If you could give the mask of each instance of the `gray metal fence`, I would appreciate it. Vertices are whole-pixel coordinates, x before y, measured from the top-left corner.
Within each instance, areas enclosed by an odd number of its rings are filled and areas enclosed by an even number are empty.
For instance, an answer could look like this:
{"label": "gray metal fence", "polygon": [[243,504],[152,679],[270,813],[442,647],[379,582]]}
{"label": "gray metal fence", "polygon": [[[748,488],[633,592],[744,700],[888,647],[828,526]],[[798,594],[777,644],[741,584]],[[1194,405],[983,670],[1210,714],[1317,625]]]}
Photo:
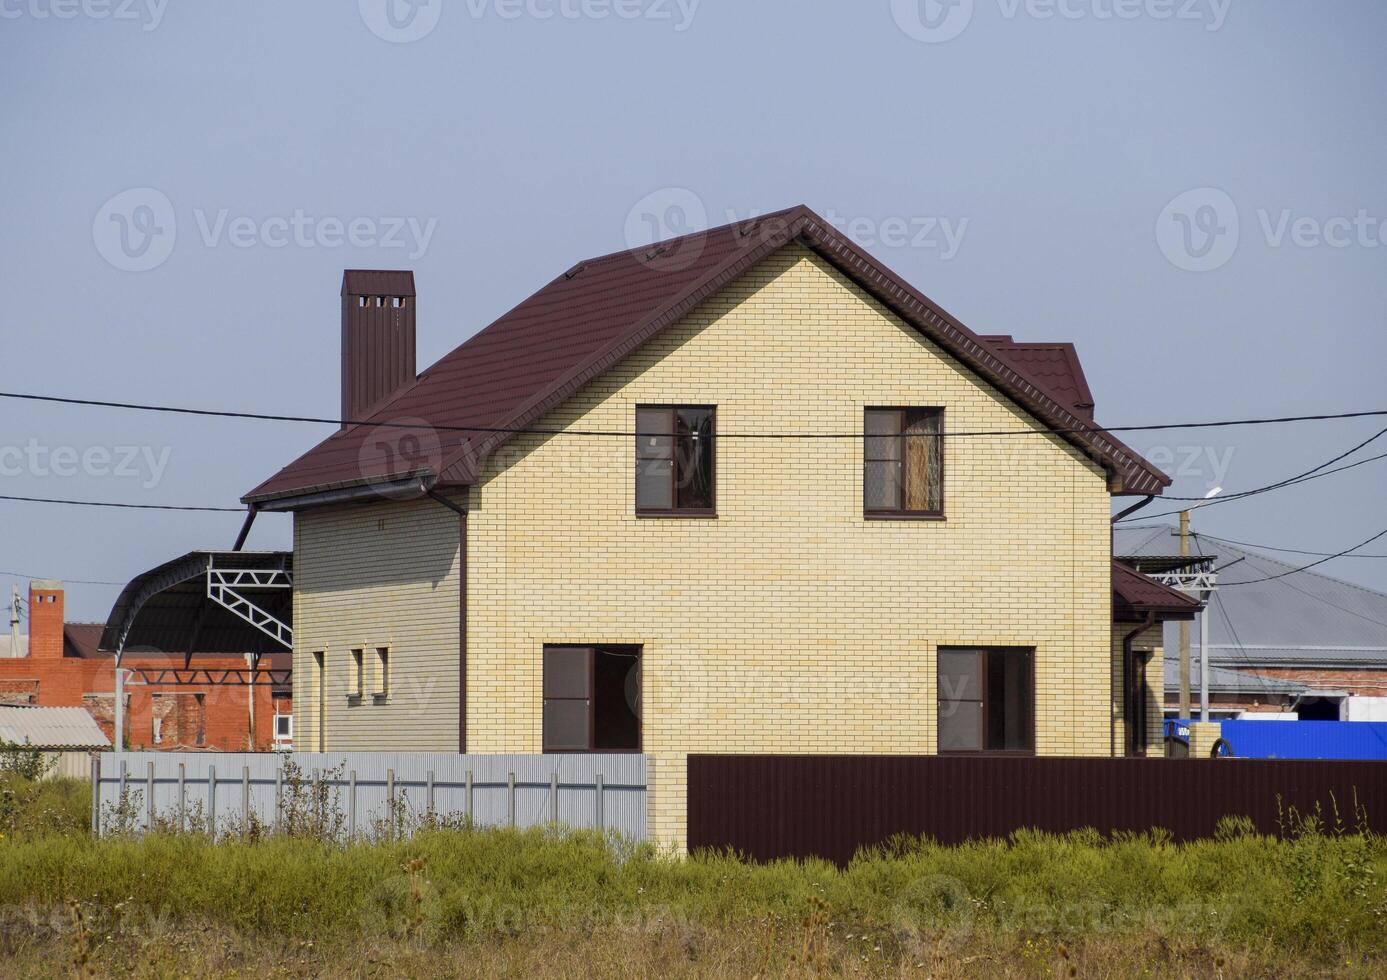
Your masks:
{"label": "gray metal fence", "polygon": [[646,833],[647,758],[637,754],[563,755],[462,755],[442,753],[228,753],[108,752],[95,757],[97,791],[93,793],[93,827],[98,834],[118,829],[141,831],[153,825],[205,830],[218,835],[245,833],[255,826],[268,833],[308,814],[326,833],[344,837],[370,837],[385,833],[406,833],[433,821],[522,828],[550,824],[615,831],[631,839],[644,840]]}

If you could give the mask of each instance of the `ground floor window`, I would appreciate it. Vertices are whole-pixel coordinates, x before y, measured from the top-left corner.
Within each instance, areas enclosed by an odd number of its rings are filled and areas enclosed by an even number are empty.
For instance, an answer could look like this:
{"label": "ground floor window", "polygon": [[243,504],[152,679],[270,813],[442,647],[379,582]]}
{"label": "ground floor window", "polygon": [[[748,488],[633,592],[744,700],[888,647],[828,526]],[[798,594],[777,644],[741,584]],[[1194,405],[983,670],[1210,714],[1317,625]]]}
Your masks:
{"label": "ground floor window", "polygon": [[543,752],[570,752],[639,751],[641,746],[641,647],[626,645],[594,646],[565,645],[546,645],[543,652]]}
{"label": "ground floor window", "polygon": [[940,752],[1007,752],[1028,753],[1034,751],[1034,651],[1027,648],[941,648],[938,655],[938,747]]}

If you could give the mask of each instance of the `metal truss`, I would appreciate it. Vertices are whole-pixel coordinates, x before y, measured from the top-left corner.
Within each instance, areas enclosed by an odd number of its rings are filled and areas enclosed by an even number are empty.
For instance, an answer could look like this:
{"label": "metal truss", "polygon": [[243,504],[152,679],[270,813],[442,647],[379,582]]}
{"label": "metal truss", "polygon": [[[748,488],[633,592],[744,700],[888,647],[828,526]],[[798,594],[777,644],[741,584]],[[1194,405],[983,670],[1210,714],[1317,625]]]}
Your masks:
{"label": "metal truss", "polygon": [[124,667],[126,671],[145,685],[185,686],[194,685],[236,685],[243,686],[266,685],[287,687],[291,685],[292,671],[288,669],[262,669],[152,668]]}
{"label": "metal truss", "polygon": [[247,569],[243,568],[218,568],[213,559],[208,566],[206,576],[208,597],[231,612],[271,637],[287,649],[292,649],[292,627],[262,608],[239,590],[292,589],[292,572],[282,568]]}
{"label": "metal truss", "polygon": [[1218,575],[1212,568],[1187,571],[1147,572],[1149,576],[1162,584],[1190,595],[1207,597],[1211,593],[1217,590]]}

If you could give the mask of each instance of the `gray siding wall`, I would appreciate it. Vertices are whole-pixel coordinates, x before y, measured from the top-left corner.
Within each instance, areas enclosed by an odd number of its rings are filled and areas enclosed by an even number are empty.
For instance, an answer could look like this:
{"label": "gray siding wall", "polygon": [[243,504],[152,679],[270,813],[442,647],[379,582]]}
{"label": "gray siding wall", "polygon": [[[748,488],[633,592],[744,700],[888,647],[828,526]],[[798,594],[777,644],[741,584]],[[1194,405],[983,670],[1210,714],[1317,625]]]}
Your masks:
{"label": "gray siding wall", "polygon": [[[295,516],[294,701],[295,745],[305,751],[456,751],[458,747],[459,601],[459,517],[436,501],[381,502],[304,512]],[[372,696],[372,671],[379,646],[389,649],[389,696],[380,704]],[[351,703],[353,650],[362,650],[367,679],[361,703]],[[316,654],[321,654],[324,666],[320,674]]]}

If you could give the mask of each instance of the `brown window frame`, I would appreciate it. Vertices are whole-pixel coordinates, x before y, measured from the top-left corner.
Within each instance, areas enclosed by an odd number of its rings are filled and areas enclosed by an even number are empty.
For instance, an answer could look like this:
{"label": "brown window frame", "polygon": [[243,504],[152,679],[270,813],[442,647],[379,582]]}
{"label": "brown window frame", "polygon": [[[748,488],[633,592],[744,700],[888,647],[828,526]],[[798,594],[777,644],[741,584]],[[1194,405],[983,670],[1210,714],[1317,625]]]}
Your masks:
{"label": "brown window frame", "polygon": [[[949,646],[939,648],[936,652],[936,752],[940,755],[976,756],[981,755],[1034,757],[1037,730],[1036,651],[1034,647],[1014,646]],[[939,653],[971,651],[992,654],[1008,655],[1023,654],[1029,658],[1029,683],[1030,747],[1026,749],[992,749],[985,747],[989,726],[988,703],[988,673],[985,655],[982,669],[979,673],[980,692],[977,698],[944,697],[939,680]],[[978,749],[944,749],[940,745],[939,709],[946,702],[966,702],[980,703],[981,728],[983,745]]]}
{"label": "brown window frame", "polygon": [[[942,406],[866,406],[863,410],[863,443],[862,498],[864,518],[871,519],[940,521],[945,519],[945,489],[946,485],[945,458],[942,434],[944,430],[945,410]],[[939,488],[939,506],[935,509],[909,509],[904,506],[905,486],[904,480],[897,481],[902,506],[890,508],[872,507],[868,505],[867,486],[867,464],[874,462],[898,462],[903,465],[906,457],[907,417],[909,413],[932,414],[938,419],[938,433],[935,437],[938,456]],[[893,412],[898,415],[897,430],[894,436],[869,435],[867,424],[869,414]],[[893,460],[868,456],[873,439],[892,439],[897,441],[897,458]]]}
{"label": "brown window frame", "polygon": [[[718,470],[716,446],[717,406],[710,404],[638,404],[635,408],[635,418],[639,420],[641,413],[664,411],[670,413],[670,437],[673,441],[670,459],[676,470],[671,481],[671,506],[663,508],[640,506],[640,463],[661,458],[657,456],[643,456],[640,441],[642,434],[638,420],[636,426],[634,496],[635,513],[638,517],[675,518],[717,518],[717,480]],[[709,492],[710,504],[706,507],[678,507],[677,492],[680,482],[677,468],[680,458],[674,419],[678,411],[705,411],[709,413],[709,443],[707,451],[710,455],[710,468],[711,472]]]}
{"label": "brown window frame", "polygon": [[[596,689],[596,658],[599,650],[620,650],[624,656],[633,653],[637,661],[636,669],[640,671],[638,698],[643,699],[644,647],[636,644],[545,643],[541,653],[542,658],[551,652],[568,651],[585,651],[587,655],[587,698],[567,697],[550,697],[545,692],[545,664],[541,659],[541,750],[543,754],[640,754],[643,750],[644,728],[642,712],[638,709],[634,712],[636,725],[636,746],[629,748],[596,747],[598,710],[594,704]],[[588,703],[586,747],[551,747],[544,725],[544,709],[550,701],[580,701]]]}

